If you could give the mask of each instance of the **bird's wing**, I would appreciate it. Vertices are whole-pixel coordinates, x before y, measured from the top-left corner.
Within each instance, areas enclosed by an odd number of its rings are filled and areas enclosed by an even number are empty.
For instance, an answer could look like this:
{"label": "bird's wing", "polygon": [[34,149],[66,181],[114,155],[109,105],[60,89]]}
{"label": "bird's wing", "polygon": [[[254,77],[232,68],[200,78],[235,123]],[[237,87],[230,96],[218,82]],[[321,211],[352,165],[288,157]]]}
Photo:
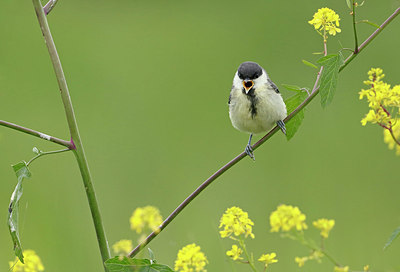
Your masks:
{"label": "bird's wing", "polygon": [[280,93],[280,92],[277,86],[268,78],[268,82],[272,88],[273,88],[276,93]]}

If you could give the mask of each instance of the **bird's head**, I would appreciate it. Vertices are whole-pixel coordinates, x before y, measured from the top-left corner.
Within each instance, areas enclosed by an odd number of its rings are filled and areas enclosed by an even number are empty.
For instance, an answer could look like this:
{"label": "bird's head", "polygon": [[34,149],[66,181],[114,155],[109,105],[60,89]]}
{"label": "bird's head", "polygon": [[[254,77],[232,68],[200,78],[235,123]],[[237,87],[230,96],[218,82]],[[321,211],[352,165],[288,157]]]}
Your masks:
{"label": "bird's head", "polygon": [[249,94],[249,92],[258,86],[267,82],[267,79],[266,74],[262,67],[258,64],[257,63],[248,61],[241,64],[240,65],[235,76],[234,84],[239,85],[240,83],[240,86],[234,86],[242,89],[245,94]]}

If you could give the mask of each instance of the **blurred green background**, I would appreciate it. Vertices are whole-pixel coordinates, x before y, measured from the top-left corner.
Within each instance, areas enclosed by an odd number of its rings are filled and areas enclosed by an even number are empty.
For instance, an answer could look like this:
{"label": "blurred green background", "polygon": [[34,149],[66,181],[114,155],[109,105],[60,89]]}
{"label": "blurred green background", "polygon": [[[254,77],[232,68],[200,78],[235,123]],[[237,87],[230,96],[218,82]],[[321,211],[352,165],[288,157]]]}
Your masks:
{"label": "blurred green background", "polygon": [[[234,73],[241,62],[253,59],[263,66],[286,98],[293,94],[283,88],[281,83],[312,87],[317,71],[301,63],[302,58],[314,62],[319,56],[311,54],[322,50],[322,39],[308,22],[319,7],[330,7],[340,15],[342,34],[329,38],[328,49],[332,54],[342,47],[353,47],[351,17],[344,1],[286,1],[266,0],[238,1],[137,1],[72,0],[60,1],[48,18],[68,82],[110,244],[120,239],[138,239],[129,227],[129,217],[135,208],[151,204],[159,207],[164,218],[205,179],[244,149],[248,136],[234,129],[229,120],[227,102]],[[382,248],[391,232],[400,225],[399,198],[399,158],[383,142],[382,129],[375,125],[361,126],[360,121],[367,111],[367,103],[357,98],[370,67],[383,67],[388,84],[400,84],[400,18],[398,18],[340,74],[338,89],[332,105],[322,111],[318,97],[309,106],[302,126],[290,143],[279,133],[255,152],[256,162],[246,158],[222,176],[187,207],[150,245],[159,262],[172,266],[179,248],[193,242],[199,244],[209,259],[208,271],[250,271],[250,267],[232,264],[225,254],[233,242],[219,238],[218,229],[219,219],[226,208],[236,205],[247,211],[254,222],[255,240],[249,241],[248,247],[257,258],[263,253],[275,251],[280,261],[270,267],[270,271],[333,271],[333,266],[325,259],[322,264],[309,262],[301,270],[294,262],[295,256],[305,256],[309,252],[306,248],[269,231],[268,215],[281,203],[296,205],[307,215],[308,234],[317,240],[319,232],[311,228],[312,221],[322,217],[336,219],[336,225],[326,243],[327,249],[342,263],[357,271],[368,263],[373,271],[400,271],[400,240],[383,253]],[[32,164],[32,178],[25,183],[21,211],[21,238],[24,249],[34,249],[40,256],[47,271],[103,271],[93,226],[79,171],[71,152],[45,157]],[[0,119],[20,124],[64,139],[68,139],[68,131],[56,80],[31,2],[5,0],[0,10]],[[17,179],[9,165],[33,157],[32,146],[47,151],[57,149],[56,145],[0,126],[0,219],[0,271],[7,271],[9,261],[14,259],[11,240],[6,225],[7,207]],[[380,24],[400,5],[398,0],[368,1],[358,10],[357,19],[367,19]],[[361,42],[375,29],[365,23],[358,26]]]}

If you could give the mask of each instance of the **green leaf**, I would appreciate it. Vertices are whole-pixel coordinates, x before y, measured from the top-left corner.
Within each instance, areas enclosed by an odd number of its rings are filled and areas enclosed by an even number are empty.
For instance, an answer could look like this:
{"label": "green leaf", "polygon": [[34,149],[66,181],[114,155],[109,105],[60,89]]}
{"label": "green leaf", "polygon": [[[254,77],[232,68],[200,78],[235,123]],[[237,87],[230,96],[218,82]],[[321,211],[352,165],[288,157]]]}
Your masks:
{"label": "green leaf", "polygon": [[153,263],[148,259],[133,259],[125,257],[115,257],[110,259],[105,262],[105,265],[109,272],[130,272],[134,271],[141,272],[173,272],[172,269],[165,265]]}
{"label": "green leaf", "polygon": [[352,9],[352,3],[351,5],[350,0],[346,0],[346,3],[349,9]]}
{"label": "green leaf", "polygon": [[300,86],[286,84],[281,84],[284,88],[290,91],[294,91],[299,92],[303,90],[299,87]]}
{"label": "green leaf", "polygon": [[323,108],[324,108],[331,103],[336,90],[339,70],[340,67],[343,63],[343,58],[341,54],[335,54],[331,55],[328,55],[321,58],[317,61],[322,66],[324,67],[320,80],[320,86],[319,86],[321,98],[321,104]]}
{"label": "green leaf", "polygon": [[385,250],[391,245],[394,240],[400,236],[400,227],[399,227],[395,229],[392,233],[388,240],[384,246],[383,250]]}
{"label": "green leaf", "polygon": [[14,171],[16,174],[18,182],[12,194],[8,211],[8,216],[7,221],[8,227],[10,232],[14,247],[14,252],[21,262],[24,263],[24,257],[22,253],[22,249],[20,240],[19,235],[19,201],[23,193],[22,182],[24,178],[30,178],[31,174],[27,166],[25,161],[23,161],[12,166]]}
{"label": "green leaf", "polygon": [[370,25],[378,29],[381,27],[377,24],[372,22],[371,22],[368,20],[362,20],[357,22],[358,23],[365,23]]}
{"label": "green leaf", "polygon": [[302,60],[303,63],[308,66],[313,68],[318,69],[318,67],[312,63],[308,61],[304,60]]}
{"label": "green leaf", "polygon": [[156,263],[154,252],[149,248],[148,249],[149,253],[149,257],[152,262],[155,263]]}
{"label": "green leaf", "polygon": [[[289,140],[294,136],[301,124],[304,118],[304,109],[303,109],[297,113],[294,117],[285,124],[286,128],[286,134],[287,140]],[[306,99],[308,95],[305,91],[301,91],[285,100],[285,102],[287,109],[288,113],[290,113],[294,110]]]}

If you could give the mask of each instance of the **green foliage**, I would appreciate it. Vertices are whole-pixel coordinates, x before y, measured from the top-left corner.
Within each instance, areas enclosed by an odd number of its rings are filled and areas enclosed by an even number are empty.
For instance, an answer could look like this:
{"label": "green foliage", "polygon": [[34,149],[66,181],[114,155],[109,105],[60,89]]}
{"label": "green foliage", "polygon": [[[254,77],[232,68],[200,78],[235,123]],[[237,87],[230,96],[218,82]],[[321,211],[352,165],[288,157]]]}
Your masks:
{"label": "green foliage", "polygon": [[302,60],[303,64],[307,65],[307,66],[317,69],[319,68],[314,64],[306,60]]}
{"label": "green foliage", "polygon": [[400,227],[399,227],[395,229],[392,233],[388,240],[384,246],[383,250],[384,249],[385,250],[392,244],[394,240],[400,236]]}
{"label": "green foliage", "polygon": [[19,236],[19,201],[23,193],[22,182],[24,178],[30,178],[31,174],[29,170],[25,161],[23,161],[12,166],[14,171],[16,174],[18,182],[12,194],[8,211],[8,216],[7,221],[8,227],[10,232],[14,247],[14,252],[21,262],[24,263],[24,258],[22,253],[22,249]]}
{"label": "green foliage", "polygon": [[125,257],[115,257],[110,259],[105,262],[105,265],[109,272],[130,272],[134,271],[143,272],[173,272],[173,270],[167,266],[161,264],[157,264],[152,261],[148,259],[133,259]]}
{"label": "green foliage", "polygon": [[[289,90],[295,91],[298,93],[294,95],[285,100],[285,103],[287,108],[287,112],[290,113],[294,110],[307,98],[308,94],[303,90],[299,87],[292,85],[283,85]],[[286,128],[286,134],[287,140],[289,140],[294,136],[301,124],[304,118],[304,109],[302,109],[290,120],[285,124]]]}
{"label": "green foliage", "polygon": [[339,70],[340,66],[343,65],[343,56],[340,54],[331,54],[333,55],[328,55],[321,58],[317,61],[320,65],[324,67],[323,71],[321,76],[319,89],[320,89],[321,100],[321,104],[323,108],[324,108],[331,103],[336,90]]}
{"label": "green foliage", "polygon": [[381,27],[377,24],[372,22],[371,22],[368,20],[362,20],[357,22],[358,23],[365,23],[370,25],[378,29]]}

